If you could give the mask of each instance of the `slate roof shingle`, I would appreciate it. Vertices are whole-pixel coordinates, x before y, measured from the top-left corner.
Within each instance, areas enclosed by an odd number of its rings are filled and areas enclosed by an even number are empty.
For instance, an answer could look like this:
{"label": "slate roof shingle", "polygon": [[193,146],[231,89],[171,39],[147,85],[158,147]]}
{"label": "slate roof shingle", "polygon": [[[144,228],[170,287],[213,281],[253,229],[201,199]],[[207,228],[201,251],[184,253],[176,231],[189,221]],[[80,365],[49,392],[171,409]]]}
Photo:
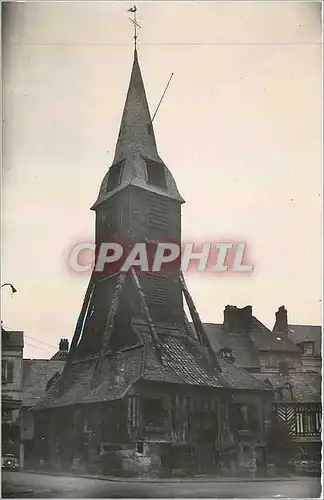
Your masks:
{"label": "slate roof shingle", "polygon": [[141,379],[150,381],[233,390],[241,389],[247,390],[270,391],[268,386],[250,374],[220,357],[219,361],[222,368],[221,373],[214,368],[206,346],[196,339],[189,336],[182,327],[168,328],[165,324],[156,326],[162,348],[162,362],[158,359],[151,343],[149,328],[145,321],[135,320],[133,324],[139,334],[145,341],[145,346],[120,352],[114,357],[105,356],[99,384],[91,389],[91,385],[95,372],[97,358],[72,363],[68,368],[69,372],[48,392],[43,400],[37,405],[38,409],[82,403],[90,403],[108,401],[124,397],[133,384]]}
{"label": "slate roof shingle", "polygon": [[213,348],[216,352],[225,347],[231,348],[236,361],[237,365],[244,367],[258,366],[258,352],[271,351],[282,351],[296,353],[300,353],[300,349],[288,338],[281,338],[272,332],[255,317],[253,315],[250,331],[246,332],[242,331],[237,333],[225,332],[222,324],[204,323],[206,333]]}
{"label": "slate roof shingle", "polygon": [[288,376],[283,376],[276,374],[255,374],[256,377],[263,381],[267,379],[270,381],[274,389],[280,389],[288,382],[292,385],[293,399],[298,402],[299,401],[304,403],[311,402],[321,402],[321,381],[322,379],[320,374],[307,373],[303,372],[290,373]]}
{"label": "slate roof shingle", "polygon": [[46,395],[46,386],[48,382],[57,372],[61,374],[65,363],[62,361],[57,361],[41,359],[23,359],[23,406],[33,406],[41,400]]}
{"label": "slate roof shingle", "polygon": [[316,356],[321,356],[321,345],[322,331],[321,326],[311,325],[289,325],[289,330],[288,335],[291,340],[297,345],[305,341],[310,341],[314,342],[314,351]]}

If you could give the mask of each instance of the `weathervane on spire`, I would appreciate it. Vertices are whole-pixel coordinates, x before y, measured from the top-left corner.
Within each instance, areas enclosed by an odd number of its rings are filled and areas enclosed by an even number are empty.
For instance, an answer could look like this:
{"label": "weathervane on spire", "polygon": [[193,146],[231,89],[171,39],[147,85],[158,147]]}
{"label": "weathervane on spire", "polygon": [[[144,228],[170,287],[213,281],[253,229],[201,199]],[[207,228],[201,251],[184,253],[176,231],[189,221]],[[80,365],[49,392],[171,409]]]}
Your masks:
{"label": "weathervane on spire", "polygon": [[135,48],[136,50],[137,42],[137,28],[141,28],[141,27],[137,22],[136,16],[137,8],[138,7],[134,6],[127,10],[132,13],[133,13],[134,16],[133,19],[129,18],[129,20],[133,23],[134,27],[134,42]]}

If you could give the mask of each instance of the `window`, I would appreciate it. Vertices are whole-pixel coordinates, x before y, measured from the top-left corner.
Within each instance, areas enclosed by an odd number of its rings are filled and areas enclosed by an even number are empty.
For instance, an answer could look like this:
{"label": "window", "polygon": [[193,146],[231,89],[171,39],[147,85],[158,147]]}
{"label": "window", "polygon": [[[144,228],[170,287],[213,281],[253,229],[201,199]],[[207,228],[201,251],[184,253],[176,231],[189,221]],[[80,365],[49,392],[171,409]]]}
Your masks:
{"label": "window", "polygon": [[106,193],[107,192],[111,191],[117,188],[121,181],[122,169],[124,161],[121,161],[111,166],[109,170],[108,177]]}
{"label": "window", "polygon": [[148,183],[160,188],[164,189],[167,187],[166,182],[165,169],[164,164],[151,160],[147,159],[145,160],[147,173]]}
{"label": "window", "polygon": [[230,361],[235,361],[235,358],[232,353],[232,349],[225,347],[219,350],[219,354],[226,359]]}
{"label": "window", "polygon": [[254,404],[237,404],[237,413],[238,421],[237,426],[238,430],[244,430],[253,432],[258,430],[257,409]]}
{"label": "window", "polygon": [[306,356],[312,356],[314,353],[314,343],[312,342],[304,342],[303,345],[303,354]]}
{"label": "window", "polygon": [[46,391],[49,391],[57,381],[60,377],[60,373],[58,372],[56,372],[48,381],[46,385]]}
{"label": "window", "polygon": [[13,418],[13,411],[10,409],[8,409],[3,411],[2,416],[3,421],[7,422],[11,422]]}
{"label": "window", "polygon": [[141,441],[137,443],[136,448],[136,452],[139,454],[143,454],[144,452],[144,443],[145,442]]}
{"label": "window", "polygon": [[166,414],[163,401],[159,399],[145,399],[143,402],[143,407],[144,425],[147,426],[160,427],[164,427],[165,423]]}
{"label": "window", "polygon": [[281,399],[286,400],[291,400],[293,399],[292,388],[291,384],[287,383],[280,389],[280,395]]}
{"label": "window", "polygon": [[289,374],[289,362],[287,360],[283,360],[278,362],[279,371],[279,375],[286,376],[290,375]]}
{"label": "window", "polygon": [[3,361],[2,364],[2,383],[13,383],[14,375],[14,363],[11,361]]}

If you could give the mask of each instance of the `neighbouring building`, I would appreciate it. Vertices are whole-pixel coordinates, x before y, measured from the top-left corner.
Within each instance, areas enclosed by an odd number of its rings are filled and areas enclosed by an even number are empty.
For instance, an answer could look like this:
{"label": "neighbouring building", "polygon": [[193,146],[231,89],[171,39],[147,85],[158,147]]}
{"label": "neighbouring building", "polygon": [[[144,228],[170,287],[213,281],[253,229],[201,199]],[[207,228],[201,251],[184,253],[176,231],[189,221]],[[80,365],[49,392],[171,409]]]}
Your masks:
{"label": "neighbouring building", "polygon": [[[271,413],[272,388],[235,364],[226,353],[215,354],[181,273],[179,263],[156,273],[138,273],[134,268],[122,274],[117,267],[108,266],[100,273],[92,272],[67,359],[61,376],[35,407],[34,454],[48,468],[113,474],[163,476],[206,473],[247,474],[249,461],[256,458],[259,472],[265,473],[267,459],[265,446]],[[154,254],[158,241],[181,242],[181,206],[184,201],[178,191],[174,178],[158,154],[152,122],[146,97],[136,51],[113,162],[101,185],[98,198],[92,208],[96,214],[95,232],[97,249],[102,242],[117,241],[130,250],[136,242],[148,242]],[[184,299],[187,303],[194,326],[190,327],[184,309]]]}
{"label": "neighbouring building", "polygon": [[1,363],[2,373],[2,453],[13,453],[19,456],[20,452],[20,411],[22,403],[22,369],[24,340],[22,331],[8,331],[1,327],[2,359]]}
{"label": "neighbouring building", "polygon": [[322,360],[321,349],[322,331],[320,326],[312,325],[301,325],[289,324],[288,334],[289,338],[299,347],[302,353],[301,358],[303,368],[306,372],[322,373]]}
{"label": "neighbouring building", "polygon": [[252,314],[252,306],[247,306],[241,309],[234,306],[226,306],[223,324],[204,323],[207,335],[216,353],[225,352],[234,359],[236,364],[252,373],[258,378],[268,384],[274,391],[272,427],[269,437],[268,454],[279,465],[286,466],[289,461],[303,460],[317,463],[319,469],[321,461],[321,420],[322,416],[321,393],[321,330],[320,326],[288,325],[287,312],[284,306],[280,307],[277,313],[274,327],[272,332]]}
{"label": "neighbouring building", "polygon": [[69,344],[67,339],[61,339],[59,345],[59,349],[51,359],[23,359],[22,372],[22,401],[20,413],[20,439],[21,445],[20,464],[21,468],[27,468],[32,469],[36,466],[34,449],[35,443],[34,436],[34,414],[33,409],[52,387],[56,383],[62,372],[68,353]]}

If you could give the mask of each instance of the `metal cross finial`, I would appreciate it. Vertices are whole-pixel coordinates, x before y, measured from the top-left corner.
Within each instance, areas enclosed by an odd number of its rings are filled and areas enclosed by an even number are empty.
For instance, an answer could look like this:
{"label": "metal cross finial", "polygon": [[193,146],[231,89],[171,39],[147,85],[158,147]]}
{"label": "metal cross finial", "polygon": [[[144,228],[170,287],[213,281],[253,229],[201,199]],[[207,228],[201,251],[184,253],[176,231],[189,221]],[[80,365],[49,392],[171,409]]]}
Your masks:
{"label": "metal cross finial", "polygon": [[134,15],[133,19],[129,18],[129,20],[133,23],[134,27],[134,41],[135,49],[136,51],[137,43],[137,28],[141,28],[141,27],[137,22],[136,16],[137,8],[138,7],[134,6],[129,9],[128,8],[128,12],[134,13],[132,14]]}

